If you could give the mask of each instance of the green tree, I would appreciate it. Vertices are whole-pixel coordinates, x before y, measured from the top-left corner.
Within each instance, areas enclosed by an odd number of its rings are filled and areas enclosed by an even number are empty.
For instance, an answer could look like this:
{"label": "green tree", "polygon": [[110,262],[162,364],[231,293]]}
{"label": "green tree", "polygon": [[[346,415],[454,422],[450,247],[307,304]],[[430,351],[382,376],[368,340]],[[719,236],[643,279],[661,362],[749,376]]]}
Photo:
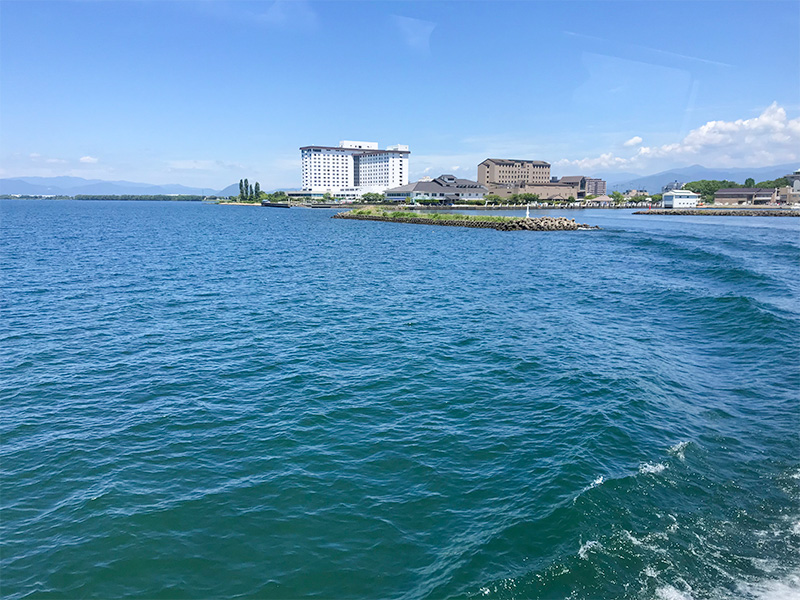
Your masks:
{"label": "green tree", "polygon": [[518,195],[518,199],[519,203],[524,204],[535,203],[539,201],[539,195],[532,193],[523,193]]}
{"label": "green tree", "polygon": [[714,195],[719,189],[732,188],[738,188],[743,187],[735,182],[726,180],[697,180],[699,181],[690,182],[684,185],[684,189],[700,194],[701,198],[704,202],[710,202],[714,200]]}
{"label": "green tree", "polygon": [[260,183],[256,181],[254,188],[254,196],[253,200],[258,201],[260,198],[261,194]]}
{"label": "green tree", "polygon": [[755,186],[755,180],[752,178],[747,178],[744,183],[744,187],[749,188],[754,188]]}
{"label": "green tree", "polygon": [[333,197],[329,192],[325,192],[323,196],[323,201],[326,203],[330,203],[332,202],[334,198]]}
{"label": "green tree", "polygon": [[787,177],[784,177],[773,180],[766,180],[754,185],[753,187],[764,188],[777,188],[783,187],[790,186],[790,183]]}
{"label": "green tree", "polygon": [[247,201],[249,199],[250,189],[249,183],[247,178],[246,177],[243,181],[243,201]]}
{"label": "green tree", "polygon": [[624,196],[621,192],[617,191],[613,191],[610,196],[615,203],[620,203],[624,201]]}
{"label": "green tree", "polygon": [[373,193],[369,192],[371,193],[366,193],[361,196],[361,201],[369,203],[380,203],[385,202],[386,198],[384,194],[377,193]]}
{"label": "green tree", "polygon": [[245,197],[244,188],[244,183],[242,179],[240,179],[239,184],[239,193],[238,198],[240,201],[244,201]]}

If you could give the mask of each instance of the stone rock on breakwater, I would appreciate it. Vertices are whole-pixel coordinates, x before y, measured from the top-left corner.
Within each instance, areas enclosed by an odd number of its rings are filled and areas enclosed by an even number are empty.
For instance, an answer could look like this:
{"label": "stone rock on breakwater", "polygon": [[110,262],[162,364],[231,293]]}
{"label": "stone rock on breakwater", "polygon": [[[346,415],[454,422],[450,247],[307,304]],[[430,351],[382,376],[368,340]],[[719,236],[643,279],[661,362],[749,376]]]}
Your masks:
{"label": "stone rock on breakwater", "polygon": [[796,210],[774,209],[773,210],[767,209],[655,209],[651,210],[634,212],[635,215],[674,215],[697,216],[744,216],[775,217],[800,217],[800,211]]}
{"label": "stone rock on breakwater", "polygon": [[332,218],[406,223],[428,225],[450,226],[493,229],[501,231],[567,231],[597,229],[600,227],[577,223],[574,219],[569,219],[562,217],[513,218],[503,221],[485,221],[461,219],[454,215],[453,219],[434,219],[418,217],[394,217],[375,215],[354,215],[347,212],[334,214]]}

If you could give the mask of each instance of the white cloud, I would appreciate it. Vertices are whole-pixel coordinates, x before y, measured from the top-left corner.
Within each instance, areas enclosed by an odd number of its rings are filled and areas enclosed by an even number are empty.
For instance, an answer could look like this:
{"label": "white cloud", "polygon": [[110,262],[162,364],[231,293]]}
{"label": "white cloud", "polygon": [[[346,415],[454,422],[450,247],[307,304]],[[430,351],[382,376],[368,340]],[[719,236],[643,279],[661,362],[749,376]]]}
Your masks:
{"label": "white cloud", "polygon": [[69,161],[67,161],[63,159],[53,158],[49,158],[45,160],[46,163],[53,164],[65,164]]}
{"label": "white cloud", "polygon": [[757,117],[732,121],[711,121],[691,131],[680,141],[659,146],[641,146],[631,157],[619,157],[607,152],[599,156],[574,160],[562,159],[553,164],[563,167],[568,166],[587,171],[600,168],[641,168],[656,160],[662,165],[699,161],[706,166],[731,167],[765,166],[793,161],[800,159],[800,118],[789,119],[784,108],[774,102]]}
{"label": "white cloud", "polygon": [[625,142],[624,142],[623,146],[627,147],[631,147],[640,145],[643,141],[643,139],[639,136],[635,136],[630,139]]}
{"label": "white cloud", "polygon": [[402,39],[409,48],[418,52],[427,53],[430,49],[430,38],[432,33],[436,26],[433,22],[396,15],[392,15],[393,20],[401,35]]}
{"label": "white cloud", "polygon": [[31,153],[29,156],[30,158],[35,160],[41,158],[41,154],[37,153]]}
{"label": "white cloud", "polygon": [[186,160],[174,160],[167,162],[168,171],[202,171],[215,172],[235,170],[241,170],[245,168],[240,164],[226,163],[220,160],[184,159]]}
{"label": "white cloud", "polygon": [[98,158],[90,156],[87,155],[80,158],[79,161],[80,163],[89,164],[94,164],[98,163]]}

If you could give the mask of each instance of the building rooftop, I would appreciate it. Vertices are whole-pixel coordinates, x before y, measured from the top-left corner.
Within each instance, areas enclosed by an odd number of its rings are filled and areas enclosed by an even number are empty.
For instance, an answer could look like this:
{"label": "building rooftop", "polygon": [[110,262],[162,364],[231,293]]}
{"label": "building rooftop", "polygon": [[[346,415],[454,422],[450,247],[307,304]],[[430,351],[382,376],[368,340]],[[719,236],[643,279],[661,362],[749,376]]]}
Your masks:
{"label": "building rooftop", "polygon": [[544,161],[540,161],[520,159],[499,159],[489,158],[480,163],[492,162],[499,165],[512,165],[521,163],[525,163],[537,165],[542,166],[550,166],[550,164]]}
{"label": "building rooftop", "polygon": [[318,149],[323,150],[331,150],[346,151],[351,153],[364,154],[380,154],[393,153],[410,154],[410,150],[392,150],[370,149],[351,148],[338,146],[323,146],[314,145],[310,146],[299,147],[300,151],[304,150]]}
{"label": "building rooftop", "polygon": [[386,190],[386,194],[406,192],[435,192],[439,193],[449,191],[453,191],[469,189],[485,189],[485,187],[475,181],[464,179],[460,179],[448,174],[444,174],[432,180],[426,181],[422,180]]}

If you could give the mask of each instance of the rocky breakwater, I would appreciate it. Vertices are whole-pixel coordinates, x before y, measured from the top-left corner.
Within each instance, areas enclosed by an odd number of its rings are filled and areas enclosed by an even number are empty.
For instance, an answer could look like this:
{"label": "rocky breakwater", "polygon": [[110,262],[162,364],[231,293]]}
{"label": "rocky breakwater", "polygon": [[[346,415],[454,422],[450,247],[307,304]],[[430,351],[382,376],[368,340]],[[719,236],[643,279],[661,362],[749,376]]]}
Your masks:
{"label": "rocky breakwater", "polygon": [[584,230],[599,229],[599,227],[578,223],[573,219],[569,219],[562,217],[554,217],[544,216],[536,218],[512,218],[508,221],[497,223],[495,228],[502,231],[563,231]]}
{"label": "rocky breakwater", "polygon": [[800,217],[800,211],[788,209],[654,209],[650,210],[633,212],[636,215],[673,215],[696,216],[720,216],[771,217]]}
{"label": "rocky breakwater", "polygon": [[440,213],[435,215],[415,216],[403,216],[388,214],[359,214],[359,211],[336,213],[332,218],[342,219],[363,220],[429,225],[464,227],[490,229],[502,231],[569,231],[598,229],[600,227],[577,223],[574,219],[545,216],[535,218],[493,217],[488,218],[463,215],[447,215]]}

